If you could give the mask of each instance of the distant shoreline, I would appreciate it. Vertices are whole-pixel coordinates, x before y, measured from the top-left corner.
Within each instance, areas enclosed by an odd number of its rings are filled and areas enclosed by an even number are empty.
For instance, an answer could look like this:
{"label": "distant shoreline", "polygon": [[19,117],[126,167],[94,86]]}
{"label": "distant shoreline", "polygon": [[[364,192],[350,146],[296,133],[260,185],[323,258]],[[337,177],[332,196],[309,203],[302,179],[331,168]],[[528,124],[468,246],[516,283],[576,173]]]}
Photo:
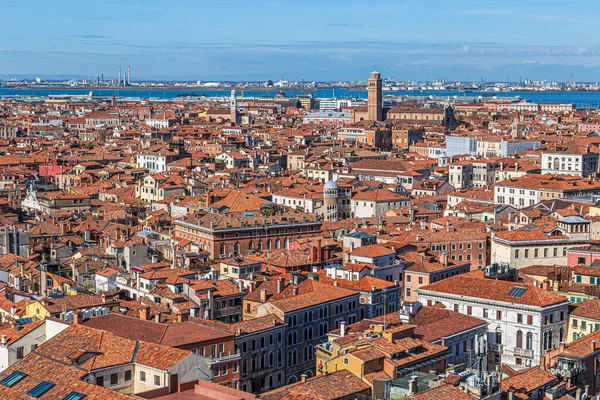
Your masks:
{"label": "distant shoreline", "polygon": [[[367,92],[366,86],[352,87],[321,87],[315,88],[281,87],[246,87],[242,88],[226,87],[196,87],[192,86],[188,87],[180,86],[151,86],[147,87],[133,86],[95,86],[77,87],[62,85],[55,85],[51,86],[41,85],[31,85],[29,86],[0,86],[0,90],[12,90],[16,91],[37,90],[70,90],[93,91],[97,90],[126,91],[191,91],[195,92],[208,91],[213,92],[217,91],[228,92],[234,90],[237,92],[245,91],[252,92],[258,91],[279,92],[303,92],[307,94],[315,91],[328,90],[344,90],[362,92]],[[452,89],[429,90],[383,90],[384,95],[392,93],[400,95],[403,93],[416,93],[425,92],[430,93],[454,91],[467,94],[472,93],[487,95],[521,93],[598,93],[600,89],[594,90],[538,90],[523,88],[518,90],[502,91],[487,91],[469,88],[464,89],[458,88],[450,88]]]}
{"label": "distant shoreline", "polygon": [[61,85],[45,86],[47,85],[31,85],[27,86],[0,86],[0,89],[7,90],[86,90],[90,91],[97,90],[112,90],[116,91],[129,90],[133,90],[148,91],[157,90],[198,91],[206,90],[207,91],[221,91],[228,92],[232,90],[239,91],[284,91],[305,92],[309,93],[316,90],[339,89],[357,90],[364,91],[366,87],[362,88],[350,89],[341,87],[311,88],[306,88],[286,87],[282,88],[276,87],[251,87],[247,88],[219,87],[201,87],[153,86],[146,87],[134,86],[95,86],[77,87]]}

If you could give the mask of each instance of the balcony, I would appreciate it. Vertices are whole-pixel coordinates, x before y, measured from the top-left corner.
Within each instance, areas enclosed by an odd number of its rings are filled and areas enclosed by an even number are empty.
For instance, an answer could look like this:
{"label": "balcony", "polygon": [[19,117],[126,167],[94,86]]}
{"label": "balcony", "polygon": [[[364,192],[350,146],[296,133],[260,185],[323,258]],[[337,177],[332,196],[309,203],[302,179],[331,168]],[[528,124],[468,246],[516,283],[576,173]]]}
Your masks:
{"label": "balcony", "polygon": [[230,352],[226,354],[222,352],[219,356],[210,358],[210,363],[212,364],[216,364],[225,362],[229,361],[233,361],[241,358],[241,355],[239,351],[237,351],[233,353]]}
{"label": "balcony", "polygon": [[514,349],[513,347],[513,354],[516,356],[529,358],[533,358],[534,354],[533,350],[526,349],[520,348],[515,347]]}
{"label": "balcony", "polygon": [[330,342],[323,342],[325,343],[318,344],[314,347],[318,350],[330,356],[333,354],[333,350],[332,343]]}
{"label": "balcony", "polygon": [[503,346],[502,344],[490,343],[489,345],[489,349],[491,352],[495,352],[500,353],[503,351]]}

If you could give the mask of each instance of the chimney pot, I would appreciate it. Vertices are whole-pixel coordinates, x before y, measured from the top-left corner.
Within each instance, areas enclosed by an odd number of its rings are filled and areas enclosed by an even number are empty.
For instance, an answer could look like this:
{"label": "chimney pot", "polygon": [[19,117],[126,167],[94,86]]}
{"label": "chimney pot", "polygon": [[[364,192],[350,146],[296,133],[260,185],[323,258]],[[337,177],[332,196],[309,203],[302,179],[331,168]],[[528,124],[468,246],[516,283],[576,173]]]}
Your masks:
{"label": "chimney pot", "polygon": [[267,300],[267,289],[265,288],[261,288],[260,291],[260,299],[261,303],[265,303]]}

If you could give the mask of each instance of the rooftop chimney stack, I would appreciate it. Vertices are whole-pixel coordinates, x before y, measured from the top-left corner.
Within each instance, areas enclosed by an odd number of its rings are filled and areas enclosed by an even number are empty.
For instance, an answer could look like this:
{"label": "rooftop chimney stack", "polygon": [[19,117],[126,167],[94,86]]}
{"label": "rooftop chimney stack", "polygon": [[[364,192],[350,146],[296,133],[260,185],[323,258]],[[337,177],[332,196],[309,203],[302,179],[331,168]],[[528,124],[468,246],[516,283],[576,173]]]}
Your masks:
{"label": "rooftop chimney stack", "polygon": [[418,391],[417,381],[417,377],[413,375],[413,376],[410,377],[408,384],[408,394],[411,395],[416,394]]}
{"label": "rooftop chimney stack", "polygon": [[128,65],[127,76],[127,85],[130,85],[131,69],[130,65],[129,67]]}

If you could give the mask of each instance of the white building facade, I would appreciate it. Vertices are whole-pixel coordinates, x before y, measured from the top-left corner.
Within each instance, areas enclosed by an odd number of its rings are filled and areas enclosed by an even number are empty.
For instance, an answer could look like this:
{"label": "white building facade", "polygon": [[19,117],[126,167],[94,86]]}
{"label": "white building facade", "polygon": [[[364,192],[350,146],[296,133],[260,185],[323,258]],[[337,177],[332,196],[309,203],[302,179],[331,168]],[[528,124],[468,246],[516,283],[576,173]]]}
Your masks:
{"label": "white building facade", "polygon": [[[434,284],[418,289],[419,301],[424,304],[442,303],[448,309],[485,320],[488,324],[488,367],[495,366],[501,363],[516,367],[539,365],[543,354],[548,350],[558,348],[560,342],[564,341],[567,333],[568,309],[569,301],[561,295],[553,295],[551,300],[543,300],[546,302],[527,301],[531,298],[526,295],[526,291],[540,291],[544,289],[520,285],[512,282],[498,281],[483,278],[478,280],[483,282],[482,286],[486,285],[489,296],[481,297],[473,292],[456,290],[442,291],[429,290]],[[497,284],[506,287],[508,295],[497,295]],[[489,285],[484,281],[491,281],[494,285]]]}

